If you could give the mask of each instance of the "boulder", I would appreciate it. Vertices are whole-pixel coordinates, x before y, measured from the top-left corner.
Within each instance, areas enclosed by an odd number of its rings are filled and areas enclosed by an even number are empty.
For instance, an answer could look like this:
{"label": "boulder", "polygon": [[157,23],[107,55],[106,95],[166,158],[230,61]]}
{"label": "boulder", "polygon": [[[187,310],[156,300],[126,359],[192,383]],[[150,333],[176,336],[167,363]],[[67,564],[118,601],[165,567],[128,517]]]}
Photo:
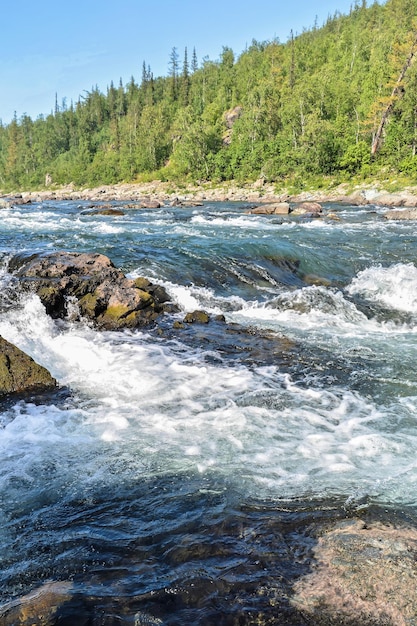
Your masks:
{"label": "boulder", "polygon": [[385,218],[389,220],[417,220],[417,209],[405,209],[401,210],[393,210],[387,211],[384,215]]}
{"label": "boulder", "polygon": [[165,303],[169,301],[169,297],[163,287],[150,283],[147,279],[129,279],[104,255],[96,253],[74,253],[62,251],[44,255],[18,256],[12,258],[8,269],[18,277],[23,287],[36,293],[44,305],[48,314],[55,318],[67,318],[69,307],[73,315],[74,304],[78,306],[79,316],[92,320],[99,328],[108,329],[133,328],[146,325],[154,321],[165,310]]}
{"label": "boulder", "polygon": [[86,210],[81,212],[82,215],[94,215],[115,216],[124,216],[125,212],[119,208],[103,206],[98,207],[91,207]]}
{"label": "boulder", "polygon": [[307,214],[318,215],[322,213],[322,207],[320,203],[314,202],[302,202],[292,209],[292,214],[297,215],[305,215]]}
{"label": "boulder", "polygon": [[204,311],[199,310],[195,310],[195,311],[187,313],[183,321],[183,322],[187,323],[208,324],[210,320],[209,315]]}
{"label": "boulder", "polygon": [[149,209],[157,209],[164,205],[159,200],[147,198],[145,198],[141,200],[139,204],[140,208]]}
{"label": "boulder", "polygon": [[376,522],[367,523],[359,519],[340,522],[321,535],[314,550],[315,561],[312,567],[312,571],[297,582],[294,589],[293,605],[305,615],[309,615],[313,623],[318,625],[339,624],[358,624],[396,626],[404,626],[415,623],[417,612],[417,596],[414,592],[417,575],[417,532],[414,528],[404,527]]}
{"label": "boulder", "polygon": [[38,364],[29,356],[0,336],[0,395],[4,395],[14,393],[44,391],[55,388],[58,383],[45,368]]}
{"label": "boulder", "polygon": [[399,194],[389,193],[382,193],[378,194],[373,198],[372,203],[376,205],[382,206],[386,206],[399,207],[404,206],[404,202],[405,200],[403,196]]}
{"label": "boulder", "polygon": [[283,215],[288,215],[290,212],[290,204],[287,202],[280,202],[278,203],[266,203],[261,205],[254,208],[249,211],[250,214]]}

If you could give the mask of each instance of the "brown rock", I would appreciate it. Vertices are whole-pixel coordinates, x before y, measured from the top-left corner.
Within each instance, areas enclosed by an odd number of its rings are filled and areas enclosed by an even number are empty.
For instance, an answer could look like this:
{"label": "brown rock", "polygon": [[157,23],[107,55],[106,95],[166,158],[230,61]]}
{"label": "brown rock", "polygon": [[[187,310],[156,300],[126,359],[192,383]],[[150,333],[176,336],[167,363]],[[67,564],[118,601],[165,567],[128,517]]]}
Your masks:
{"label": "brown rock", "polygon": [[295,595],[292,602],[295,607],[312,618],[315,624],[359,624],[393,626],[403,626],[414,624],[417,613],[417,595],[415,591],[417,580],[417,530],[405,527],[397,528],[393,525],[385,525],[375,522],[368,525],[360,520],[339,523],[320,538],[314,551],[315,561],[312,572],[298,581],[294,587]]}
{"label": "brown rock", "polygon": [[56,381],[45,368],[38,364],[29,356],[0,336],[0,395],[15,393],[42,391],[54,388],[57,384]]}
{"label": "brown rock", "polygon": [[395,207],[400,207],[404,205],[404,198],[399,194],[391,194],[383,193],[377,195],[373,198],[372,203],[377,205],[384,206],[383,205]]}
{"label": "brown rock", "polygon": [[288,215],[290,212],[290,204],[286,202],[281,202],[277,203],[266,203],[256,207],[248,212],[254,214],[260,214],[273,215],[271,214],[280,215]]}
{"label": "brown rock", "polygon": [[48,626],[56,623],[55,620],[58,612],[61,606],[71,599],[71,594],[72,582],[48,582],[44,584],[39,588],[24,596],[11,601],[0,607],[0,622],[2,626]]}
{"label": "brown rock", "polygon": [[208,324],[210,320],[209,315],[204,311],[197,310],[189,313],[188,312],[183,321],[186,323]]}
{"label": "brown rock", "polygon": [[49,314],[55,318],[67,318],[67,302],[69,297],[76,300],[81,315],[90,319],[104,329],[115,329],[127,327],[135,327],[148,324],[161,314],[169,297],[163,287],[151,283],[145,279],[141,280],[128,279],[121,271],[116,268],[108,257],[97,253],[82,253],[56,252],[44,256],[36,255],[29,257],[13,257],[8,268],[20,279],[22,286],[37,293]]}
{"label": "brown rock", "polygon": [[417,209],[405,209],[401,210],[395,210],[387,211],[384,215],[385,218],[389,220],[417,220]]}
{"label": "brown rock", "polygon": [[314,202],[302,202],[293,208],[292,212],[294,215],[317,214],[322,214],[322,207],[320,203]]}

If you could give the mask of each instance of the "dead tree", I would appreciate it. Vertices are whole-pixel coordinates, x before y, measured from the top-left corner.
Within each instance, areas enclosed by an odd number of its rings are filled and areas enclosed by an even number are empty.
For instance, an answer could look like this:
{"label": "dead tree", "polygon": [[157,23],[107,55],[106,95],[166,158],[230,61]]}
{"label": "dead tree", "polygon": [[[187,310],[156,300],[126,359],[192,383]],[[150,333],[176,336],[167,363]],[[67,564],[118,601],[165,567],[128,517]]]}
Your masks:
{"label": "dead tree", "polygon": [[380,147],[385,126],[396,101],[402,97],[404,93],[403,82],[404,78],[414,59],[417,54],[417,34],[416,34],[409,54],[402,68],[399,76],[392,91],[388,104],[383,111],[380,122],[373,141],[371,151],[372,156],[376,154]]}

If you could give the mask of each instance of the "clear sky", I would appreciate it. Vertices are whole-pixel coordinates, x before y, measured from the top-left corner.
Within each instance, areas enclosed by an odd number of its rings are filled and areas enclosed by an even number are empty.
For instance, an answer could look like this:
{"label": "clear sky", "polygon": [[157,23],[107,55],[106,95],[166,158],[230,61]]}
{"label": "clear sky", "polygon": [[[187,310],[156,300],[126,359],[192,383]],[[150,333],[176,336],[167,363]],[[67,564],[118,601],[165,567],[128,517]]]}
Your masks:
{"label": "clear sky", "polygon": [[224,46],[230,46],[237,56],[255,39],[261,41],[276,39],[286,43],[292,29],[295,35],[316,22],[320,26],[337,11],[347,14],[354,0],[242,0],[234,3],[221,0],[126,0],[72,0],[65,2],[58,0],[16,0],[1,4],[0,17],[2,25],[0,40],[0,120],[8,124],[16,111],[18,119],[24,112],[35,119],[41,114],[48,114],[54,107],[56,93],[59,105],[65,97],[68,104],[96,85],[104,92],[112,80],[117,87],[121,77],[124,84],[133,76],[140,83],[143,61],[150,65],[154,76],[167,76],[171,48],[176,47],[181,63],[187,46],[190,60],[194,46],[200,62],[205,56],[212,60],[218,60]]}

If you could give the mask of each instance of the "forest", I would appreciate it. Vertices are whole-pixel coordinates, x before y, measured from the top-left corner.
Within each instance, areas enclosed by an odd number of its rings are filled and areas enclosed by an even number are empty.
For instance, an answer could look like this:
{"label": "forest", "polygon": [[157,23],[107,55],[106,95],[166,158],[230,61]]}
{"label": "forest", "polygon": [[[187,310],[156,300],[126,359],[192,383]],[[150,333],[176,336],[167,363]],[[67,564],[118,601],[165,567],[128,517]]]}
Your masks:
{"label": "forest", "polygon": [[402,176],[417,183],[417,35],[417,2],[413,0],[388,0],[382,3],[354,2],[348,15],[336,13],[323,24],[290,36],[284,44],[277,40],[262,42],[255,41],[238,55],[225,45],[217,60],[199,59],[195,50],[171,51],[166,77],[154,77],[150,65],[143,61],[140,78],[132,77],[127,84],[110,82],[105,94],[95,87],[81,95],[76,103],[56,102],[51,114],[33,119],[25,115],[0,126],[0,188],[5,191],[42,187],[46,184],[88,186],[129,181],[163,180],[182,181],[252,181],[260,178],[283,186],[289,183],[301,187],[307,181],[323,184],[323,179],[338,183],[355,178]]}

